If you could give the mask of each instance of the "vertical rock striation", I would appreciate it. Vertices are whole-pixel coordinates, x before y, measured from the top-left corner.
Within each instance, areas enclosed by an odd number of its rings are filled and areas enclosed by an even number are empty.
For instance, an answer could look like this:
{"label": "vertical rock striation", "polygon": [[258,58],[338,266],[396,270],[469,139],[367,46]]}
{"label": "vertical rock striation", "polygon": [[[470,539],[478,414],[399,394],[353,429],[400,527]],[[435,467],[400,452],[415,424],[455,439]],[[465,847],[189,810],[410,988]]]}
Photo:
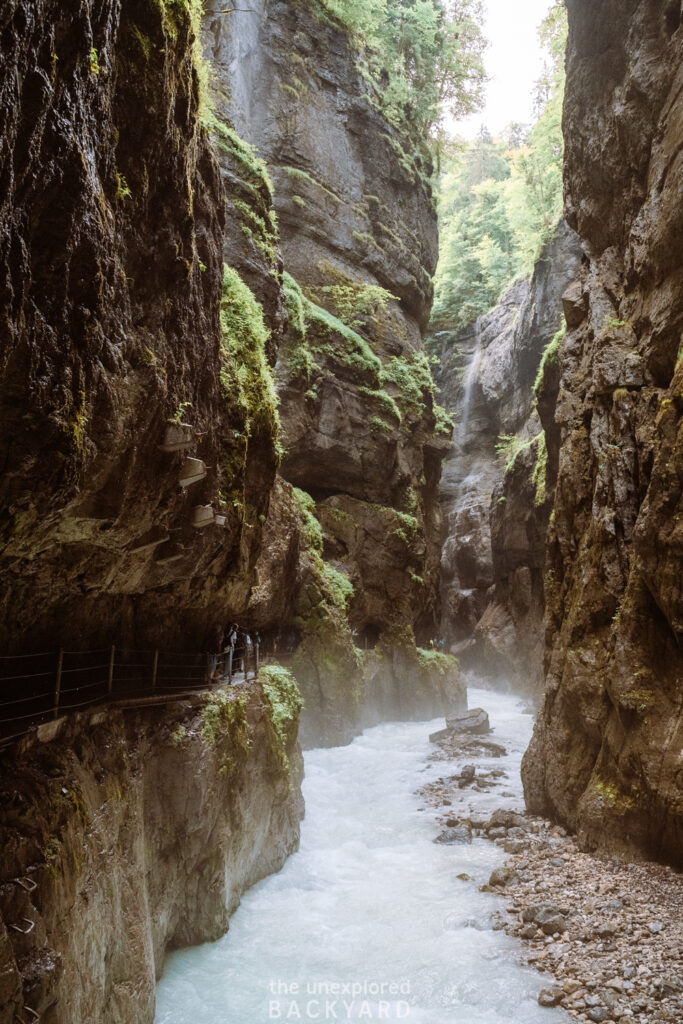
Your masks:
{"label": "vertical rock striation", "polygon": [[165,708],[87,713],[72,721],[61,720],[54,738],[47,731],[0,758],[2,775],[0,899],[0,1020],[10,1023],[25,1004],[51,1024],[96,1021],[100,1024],[151,1024],[154,1018],[155,988],[167,950],[221,937],[246,888],[280,867],[297,846],[303,807],[300,791],[303,763],[298,745],[296,714],[277,732],[269,697],[258,687],[192,698]]}
{"label": "vertical rock striation", "polygon": [[[578,273],[580,252],[576,234],[563,222],[541,255],[530,281],[517,281],[491,313],[481,317],[473,328],[455,335],[443,331],[432,341],[442,354],[437,380],[444,405],[456,419],[453,445],[445,462],[441,488],[445,540],[442,553],[442,630],[465,662],[528,690],[541,691],[543,652],[543,572],[545,536],[549,514],[543,482],[544,462],[542,428],[536,408],[535,384],[542,358],[562,322],[562,294]],[[501,437],[519,437],[519,442],[501,455]]]}
{"label": "vertical rock striation", "polygon": [[[153,1],[84,3],[65,20],[63,2],[10,0],[0,16],[2,38],[0,184],[0,440],[3,471],[0,487],[0,556],[3,578],[0,635],[4,648],[36,650],[56,641],[79,646],[170,644],[200,648],[208,617],[233,614],[246,607],[276,463],[274,425],[265,424],[248,447],[243,441],[250,393],[235,375],[235,360],[222,343],[219,319],[225,215],[217,164],[201,121],[194,5]],[[221,493],[235,498],[223,508],[227,523],[198,530],[192,526],[195,506],[211,504],[219,512]],[[160,450],[169,421],[188,421],[191,444],[176,453]],[[178,485],[187,454],[205,461],[207,477],[186,489]]]}
{"label": "vertical rock striation", "polygon": [[567,292],[564,301],[568,330],[543,411],[556,490],[547,554],[547,689],[543,708],[523,767],[528,806],[552,814],[578,832],[587,846],[607,845],[681,864],[683,845],[683,655],[682,441],[683,391],[683,270],[680,241],[683,236],[683,195],[681,19],[680,3],[592,3],[568,0],[569,26],[567,98],[565,108],[567,218],[580,236],[585,256],[579,283]]}
{"label": "vertical rock striation", "polygon": [[[416,653],[413,632],[421,639],[433,635],[438,617],[440,510],[437,496],[442,454],[447,446],[448,427],[434,403],[432,378],[421,340],[432,300],[431,278],[437,255],[437,225],[428,178],[430,159],[386,121],[345,29],[317,3],[256,3],[229,15],[217,1],[207,4],[204,26],[205,48],[216,74],[217,110],[266,161],[273,183],[290,319],[278,350],[276,369],[283,443],[282,479],[271,506],[265,551],[258,568],[259,584],[250,613],[266,631],[284,622],[304,640],[295,668],[306,698],[305,733],[312,741],[337,742],[349,739],[366,721],[381,687],[362,648],[412,650],[412,661],[380,659],[393,681],[393,713],[382,699],[388,714],[416,713],[415,691],[424,693],[424,715],[443,711],[442,680],[427,676]],[[308,549],[306,518],[296,504],[311,499],[308,510],[323,526],[322,562],[293,556]],[[242,225],[247,237],[256,230],[253,220]],[[335,582],[346,587],[346,599],[340,602]],[[298,530],[297,540],[282,535]]]}

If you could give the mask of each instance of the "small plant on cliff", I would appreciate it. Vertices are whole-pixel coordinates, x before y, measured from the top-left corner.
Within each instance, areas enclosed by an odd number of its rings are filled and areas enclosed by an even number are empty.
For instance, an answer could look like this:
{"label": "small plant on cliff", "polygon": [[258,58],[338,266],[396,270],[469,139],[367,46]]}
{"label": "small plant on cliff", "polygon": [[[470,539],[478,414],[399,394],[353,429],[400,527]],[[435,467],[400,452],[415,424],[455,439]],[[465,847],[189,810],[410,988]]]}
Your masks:
{"label": "small plant on cliff", "polygon": [[95,75],[99,75],[100,71],[100,66],[99,62],[98,53],[95,47],[90,48],[90,70],[91,74]]}
{"label": "small plant on cliff", "polygon": [[271,724],[275,735],[274,752],[280,769],[286,772],[289,768],[288,747],[293,737],[292,728],[303,707],[303,701],[295,678],[287,669],[279,665],[268,665],[261,670],[260,676],[263,686],[263,691],[268,703]]}
{"label": "small plant on cliff", "polygon": [[529,446],[531,442],[517,436],[517,435],[504,434],[499,436],[498,440],[495,447],[497,455],[504,463],[506,473],[512,469],[519,454]]}
{"label": "small plant on cliff", "polygon": [[132,193],[124,175],[116,171],[116,198],[121,201],[132,197]]}
{"label": "small plant on cliff", "polygon": [[539,436],[538,440],[537,457],[532,476],[532,482],[535,487],[535,496],[534,501],[535,507],[540,507],[545,503],[546,497],[546,489],[547,467],[548,454],[545,433],[543,431]]}
{"label": "small plant on cliff", "polygon": [[321,524],[316,516],[316,507],[314,499],[306,492],[298,488],[293,488],[293,494],[303,518],[303,534],[309,548],[318,553],[322,552],[323,546],[323,536]]}
{"label": "small plant on cliff", "polygon": [[547,367],[557,362],[559,355],[560,346],[566,335],[567,328],[566,321],[563,316],[562,325],[545,349],[543,353],[535,381],[534,388],[534,393],[537,399],[543,394],[545,377]]}
{"label": "small plant on cliff", "polygon": [[202,719],[201,734],[212,747],[227,747],[221,758],[221,774],[232,775],[238,766],[240,753],[244,754],[248,751],[250,744],[245,697],[235,698],[223,690],[217,690],[209,694],[205,701],[202,711]]}
{"label": "small plant on cliff", "polygon": [[437,672],[440,676],[445,677],[457,671],[460,666],[456,658],[443,652],[431,649],[417,648],[418,665],[424,671],[430,671]]}
{"label": "small plant on cliff", "polygon": [[353,599],[355,592],[353,584],[347,576],[328,563],[324,563],[323,570],[323,576],[327,585],[327,590],[333,602],[341,611],[346,612],[350,603]]}

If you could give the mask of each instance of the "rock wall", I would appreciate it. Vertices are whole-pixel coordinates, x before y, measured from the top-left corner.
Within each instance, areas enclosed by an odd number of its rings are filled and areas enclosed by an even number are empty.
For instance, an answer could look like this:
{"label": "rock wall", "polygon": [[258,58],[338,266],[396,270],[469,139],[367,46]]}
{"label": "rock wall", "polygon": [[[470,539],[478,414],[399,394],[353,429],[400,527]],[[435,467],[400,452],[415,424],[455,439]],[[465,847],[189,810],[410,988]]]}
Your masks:
{"label": "rock wall", "polygon": [[[579,271],[580,250],[575,233],[563,222],[539,259],[531,280],[516,282],[494,310],[463,333],[440,332],[431,342],[442,357],[437,379],[443,403],[456,420],[452,449],[445,460],[440,492],[445,524],[442,557],[442,632],[464,662],[506,682],[537,692],[542,690],[543,604],[543,573],[544,545],[549,509],[533,475],[539,458],[541,424],[537,413],[534,386],[544,352],[560,327],[562,316],[561,295]],[[500,439],[504,436],[519,438],[501,458]]]}
{"label": "rock wall", "polygon": [[26,1004],[47,1024],[96,1021],[100,1024],[151,1024],[154,1018],[155,988],[167,950],[217,938],[224,933],[246,887],[279,868],[298,845],[303,764],[298,744],[296,715],[289,720],[281,736],[277,733],[269,700],[259,686],[205,695],[160,707],[89,713],[43,727],[40,734],[1,756],[0,840],[3,852],[0,874],[0,1021],[11,1023]]}
{"label": "rock wall", "polygon": [[[183,644],[196,651],[214,614],[227,618],[246,608],[276,464],[274,425],[264,423],[245,441],[250,392],[236,376],[236,361],[222,344],[219,317],[225,213],[218,166],[201,122],[194,4],[84,2],[66,21],[60,0],[10,0],[0,15],[2,37],[0,183],[0,413],[1,642],[4,649],[44,650],[46,644],[97,648],[112,641],[133,647]],[[169,422],[189,422],[191,443],[180,453],[159,450]],[[204,460],[207,477],[188,488],[178,486],[187,455]],[[194,508],[209,504],[225,515],[225,527],[194,528]],[[250,180],[239,180],[239,168],[232,175],[257,210],[267,202]],[[277,303],[271,303],[271,319],[277,321]],[[236,498],[221,505],[221,494]]]}
{"label": "rock wall", "polygon": [[[428,178],[429,160],[416,140],[408,140],[387,123],[346,32],[319,3],[254,3],[227,16],[218,0],[206,6],[203,43],[215,73],[216,109],[265,160],[273,182],[290,319],[277,352],[276,371],[283,445],[282,478],[271,504],[265,549],[258,568],[259,585],[248,613],[261,630],[294,629],[304,645],[294,666],[306,699],[304,736],[312,742],[345,742],[361,728],[364,703],[373,704],[375,672],[365,672],[364,648],[401,631],[401,645],[413,653],[411,672],[401,672],[402,659],[392,660],[395,714],[424,687],[424,716],[445,708],[434,696],[440,688],[423,680],[411,630],[423,641],[434,634],[437,622],[440,533],[438,482],[449,429],[434,403],[432,378],[421,340],[432,300],[431,279],[437,256],[437,225]],[[321,560],[294,557],[310,547],[297,501],[307,500],[324,533]],[[353,587],[343,608],[330,591],[330,572],[341,574]],[[462,691],[454,681],[454,702],[462,702]],[[253,220],[243,225],[247,237],[256,230]]]}
{"label": "rock wall", "polygon": [[550,466],[557,480],[547,555],[546,593],[548,604],[545,701],[524,766],[525,793],[530,808],[550,814],[577,831],[586,847],[607,846],[683,863],[682,657],[683,613],[681,528],[683,379],[681,329],[683,322],[683,271],[680,248],[683,226],[681,10],[679,3],[567,1],[570,25],[565,116],[567,217],[581,238],[585,256],[580,281],[564,298],[568,329],[545,410]]}

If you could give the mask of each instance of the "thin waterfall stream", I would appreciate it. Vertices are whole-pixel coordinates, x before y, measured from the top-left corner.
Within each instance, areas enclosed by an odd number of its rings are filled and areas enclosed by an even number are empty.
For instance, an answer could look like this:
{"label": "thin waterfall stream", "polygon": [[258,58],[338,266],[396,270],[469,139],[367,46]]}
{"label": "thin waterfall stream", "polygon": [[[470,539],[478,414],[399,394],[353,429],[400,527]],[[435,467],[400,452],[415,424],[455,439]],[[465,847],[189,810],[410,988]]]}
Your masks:
{"label": "thin waterfall stream", "polygon": [[473,389],[481,363],[482,353],[481,332],[482,334],[481,318],[477,318],[475,325],[475,345],[471,359],[468,365],[463,379],[462,406],[456,430],[456,440],[460,448],[464,445],[467,435]]}
{"label": "thin waterfall stream", "polygon": [[[551,1024],[569,1019],[563,1011],[539,1008],[536,997],[543,984],[541,976],[519,964],[520,944],[490,926],[490,915],[504,906],[499,896],[478,889],[506,858],[500,847],[481,837],[456,847],[434,843],[440,825],[415,790],[449,772],[455,765],[428,759],[435,749],[427,737],[444,722],[386,724],[369,730],[346,747],[308,751],[304,787],[307,814],[302,826],[301,847],[278,874],[266,879],[247,892],[226,936],[216,942],[170,955],[159,986],[156,1024],[256,1024],[271,1020],[408,1020],[414,1024]],[[504,757],[480,757],[476,769],[503,768],[505,776],[495,788],[482,792],[468,790],[467,809],[481,817],[499,807],[521,808],[520,760],[531,733],[532,719],[515,696],[473,689],[469,694],[470,705],[487,707],[493,729],[491,740],[505,747]]]}

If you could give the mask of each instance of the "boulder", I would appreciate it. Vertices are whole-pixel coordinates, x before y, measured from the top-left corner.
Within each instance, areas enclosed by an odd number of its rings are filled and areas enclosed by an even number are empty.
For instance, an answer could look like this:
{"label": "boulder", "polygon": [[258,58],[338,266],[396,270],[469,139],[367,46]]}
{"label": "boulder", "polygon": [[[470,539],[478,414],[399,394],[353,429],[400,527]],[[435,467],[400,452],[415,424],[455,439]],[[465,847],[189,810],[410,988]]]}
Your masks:
{"label": "boulder", "polygon": [[446,721],[449,730],[456,732],[468,732],[476,734],[485,734],[491,731],[487,712],[480,708],[476,708],[455,716],[447,716]]}

